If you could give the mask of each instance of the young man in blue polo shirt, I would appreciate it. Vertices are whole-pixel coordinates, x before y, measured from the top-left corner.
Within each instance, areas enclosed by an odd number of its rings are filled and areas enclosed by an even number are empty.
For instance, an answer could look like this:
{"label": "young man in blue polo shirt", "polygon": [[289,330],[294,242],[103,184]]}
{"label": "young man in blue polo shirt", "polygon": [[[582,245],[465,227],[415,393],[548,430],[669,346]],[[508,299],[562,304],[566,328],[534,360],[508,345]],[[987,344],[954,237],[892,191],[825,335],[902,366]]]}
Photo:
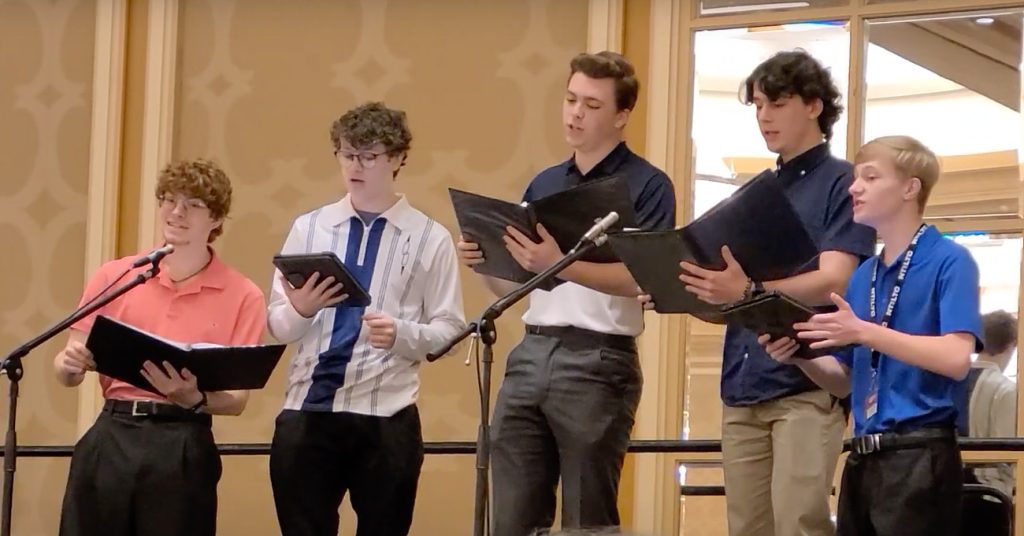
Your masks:
{"label": "young man in blue polo shirt", "polygon": [[[723,402],[722,445],[729,536],[831,536],[834,532],[828,500],[847,419],[840,401],[817,386],[798,369],[777,364],[763,351],[754,332],[731,324],[726,331],[723,353],[721,392]],[[713,304],[732,303],[754,292],[773,290],[784,292],[812,305],[827,305],[831,292],[842,292],[857,265],[874,252],[875,234],[870,228],[854,223],[848,189],[852,181],[852,165],[831,155],[829,143],[842,108],[838,91],[827,69],[804,51],[780,52],[756,67],[742,86],[744,102],[755,105],[759,129],[769,150],[779,155],[776,181],[786,194],[820,251],[817,266],[787,279],[762,282],[751,281],[738,263],[727,254],[727,269],[718,272],[682,262],[681,282],[702,299]]]}
{"label": "young man in blue polo shirt", "polygon": [[960,534],[962,467],[956,436],[957,409],[965,388],[971,353],[980,347],[979,271],[968,251],[922,222],[922,211],[940,173],[936,156],[915,139],[904,136],[888,136],[871,141],[860,150],[855,161],[855,180],[851,188],[855,220],[876,229],[885,246],[881,254],[858,267],[844,297],[831,296],[839,311],[815,316],[808,322],[794,325],[799,337],[816,348],[843,347],[832,356],[809,360],[791,359],[797,343],[788,338],[770,342],[765,335],[758,339],[775,360],[793,363],[822,387],[841,397],[851,392],[856,437],[844,471],[839,503],[838,532],[840,536],[900,535],[905,536],[935,536]]}

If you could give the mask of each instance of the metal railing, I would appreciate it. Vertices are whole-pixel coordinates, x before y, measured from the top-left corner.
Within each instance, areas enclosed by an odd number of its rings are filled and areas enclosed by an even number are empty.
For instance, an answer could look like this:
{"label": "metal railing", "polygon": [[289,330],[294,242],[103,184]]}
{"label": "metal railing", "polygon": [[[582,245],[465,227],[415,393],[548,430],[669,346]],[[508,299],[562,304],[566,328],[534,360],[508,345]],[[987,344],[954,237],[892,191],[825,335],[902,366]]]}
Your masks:
{"label": "metal railing", "polygon": [[[721,440],[632,440],[627,451],[632,453],[721,453]],[[1024,438],[959,438],[961,451],[1024,451]],[[431,441],[424,444],[425,455],[450,455],[473,454],[477,449],[474,441]],[[49,446],[32,445],[17,447],[17,456],[51,458],[70,457],[74,447],[69,445]],[[270,443],[225,443],[217,445],[221,455],[238,455],[261,456],[270,454]],[[844,452],[850,450],[849,440],[844,445]],[[0,459],[4,456],[0,444]]]}

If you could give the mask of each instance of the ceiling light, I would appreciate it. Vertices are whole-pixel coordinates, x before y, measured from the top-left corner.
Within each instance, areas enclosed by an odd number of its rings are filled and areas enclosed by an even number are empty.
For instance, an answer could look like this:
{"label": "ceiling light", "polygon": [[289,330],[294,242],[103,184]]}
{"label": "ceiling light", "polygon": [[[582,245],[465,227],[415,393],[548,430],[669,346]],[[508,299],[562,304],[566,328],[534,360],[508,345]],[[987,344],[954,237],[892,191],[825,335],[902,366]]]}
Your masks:
{"label": "ceiling light", "polygon": [[995,19],[991,17],[980,17],[976,19],[975,18],[975,22],[980,25],[990,25],[994,23]]}

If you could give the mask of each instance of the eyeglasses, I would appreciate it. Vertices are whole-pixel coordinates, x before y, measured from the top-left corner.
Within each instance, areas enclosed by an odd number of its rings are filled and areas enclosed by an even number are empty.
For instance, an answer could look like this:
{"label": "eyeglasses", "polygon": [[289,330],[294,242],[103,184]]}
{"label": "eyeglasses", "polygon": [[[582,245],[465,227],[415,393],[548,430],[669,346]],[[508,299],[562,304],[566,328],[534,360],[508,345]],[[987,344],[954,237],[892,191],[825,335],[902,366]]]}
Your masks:
{"label": "eyeglasses", "polygon": [[377,153],[368,151],[360,152],[354,152],[339,150],[334,152],[338,158],[342,159],[343,163],[352,164],[356,162],[357,160],[364,169],[370,169],[374,167],[380,157],[387,154],[386,151]]}
{"label": "eyeglasses", "polygon": [[200,199],[195,198],[175,197],[169,195],[157,196],[161,207],[172,211],[176,209],[179,205],[183,206],[186,213],[193,212],[201,212],[209,209],[205,202]]}

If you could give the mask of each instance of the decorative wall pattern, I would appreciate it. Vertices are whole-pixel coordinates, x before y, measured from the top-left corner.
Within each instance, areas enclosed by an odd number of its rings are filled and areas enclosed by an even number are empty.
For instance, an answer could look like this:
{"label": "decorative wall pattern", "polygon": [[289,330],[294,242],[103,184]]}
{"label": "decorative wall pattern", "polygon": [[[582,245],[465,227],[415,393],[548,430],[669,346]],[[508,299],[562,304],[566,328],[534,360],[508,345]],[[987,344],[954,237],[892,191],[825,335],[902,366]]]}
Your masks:
{"label": "decorative wall pattern", "polygon": [[[291,2],[286,10],[271,0],[190,0],[181,4],[174,158],[208,156],[224,165],[237,192],[233,212],[218,246],[223,256],[265,288],[270,287],[271,256],[278,250],[294,217],[344,194],[328,136],[331,122],[346,110],[365,101],[380,100],[407,111],[414,138],[410,158],[398,181],[413,204],[456,233],[447,186],[517,199],[534,173],[569,156],[560,129],[560,104],[570,57],[586,48],[587,2],[583,0],[474,1],[360,0]],[[426,440],[472,440],[476,435],[479,402],[472,368],[463,366],[466,346],[457,355],[423,368],[420,406]],[[474,469],[472,456],[444,456],[426,458],[413,534],[467,533],[471,530]],[[273,534],[276,528],[265,458],[227,460],[221,487],[221,532],[225,534]],[[269,442],[283,395],[283,363],[265,391],[254,394],[243,417],[218,420],[218,441]],[[494,380],[495,394],[503,372],[503,357],[522,334],[518,308],[501,321]],[[480,311],[491,298],[470,271],[462,272],[467,315]],[[343,511],[343,525],[352,527],[352,514]]]}
{"label": "decorative wall pattern", "polygon": [[[0,292],[0,353],[4,355],[64,317],[77,303],[84,281],[84,251],[88,176],[95,16],[96,6],[91,0],[60,0],[49,2],[30,0],[0,0],[0,163],[0,249],[4,255]],[[18,441],[23,444],[68,444],[76,441],[77,391],[61,387],[54,379],[51,365],[54,354],[65,344],[63,335],[27,356],[18,413]],[[13,526],[15,535],[54,535],[68,467],[68,459],[21,458],[17,466]],[[0,420],[6,427],[8,381],[0,378]]]}

